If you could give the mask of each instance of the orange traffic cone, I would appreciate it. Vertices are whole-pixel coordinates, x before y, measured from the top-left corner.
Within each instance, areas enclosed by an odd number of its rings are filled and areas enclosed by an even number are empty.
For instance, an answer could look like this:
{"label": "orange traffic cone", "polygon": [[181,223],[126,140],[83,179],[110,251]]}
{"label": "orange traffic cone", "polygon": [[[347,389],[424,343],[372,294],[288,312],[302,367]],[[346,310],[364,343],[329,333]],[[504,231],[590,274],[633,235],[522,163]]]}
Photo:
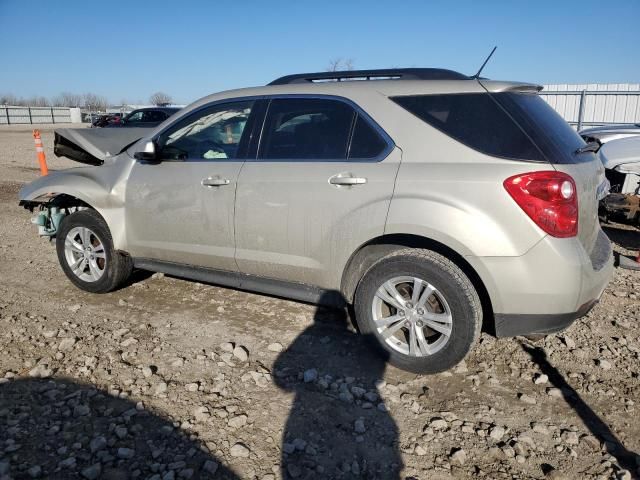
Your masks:
{"label": "orange traffic cone", "polygon": [[40,171],[42,176],[48,175],[48,169],[42,141],[41,136],[38,129],[33,130],[33,135],[35,143],[36,151],[40,167]]}

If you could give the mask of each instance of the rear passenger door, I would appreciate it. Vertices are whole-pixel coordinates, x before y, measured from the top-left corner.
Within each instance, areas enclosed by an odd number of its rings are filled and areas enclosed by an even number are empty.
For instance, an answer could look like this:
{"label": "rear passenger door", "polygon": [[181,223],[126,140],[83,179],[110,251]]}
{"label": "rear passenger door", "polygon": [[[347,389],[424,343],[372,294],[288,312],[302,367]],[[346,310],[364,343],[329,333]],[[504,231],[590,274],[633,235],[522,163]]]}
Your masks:
{"label": "rear passenger door", "polygon": [[382,129],[361,109],[345,99],[327,96],[290,96],[272,98],[269,103],[257,152],[244,164],[238,180],[235,219],[237,265],[242,273],[320,286],[324,288],[338,288],[343,265],[354,250],[367,239],[383,234],[386,217],[400,160],[400,152]]}

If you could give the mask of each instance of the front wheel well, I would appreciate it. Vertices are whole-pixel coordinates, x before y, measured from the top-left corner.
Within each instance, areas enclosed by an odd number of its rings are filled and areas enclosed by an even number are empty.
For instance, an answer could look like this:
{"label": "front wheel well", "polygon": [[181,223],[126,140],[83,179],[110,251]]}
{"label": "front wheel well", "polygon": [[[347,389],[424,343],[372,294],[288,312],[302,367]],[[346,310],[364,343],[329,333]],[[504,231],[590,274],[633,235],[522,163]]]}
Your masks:
{"label": "front wheel well", "polygon": [[439,242],[429,238],[416,235],[404,234],[392,234],[378,237],[361,246],[357,251],[352,254],[344,270],[341,285],[341,291],[347,302],[352,303],[359,281],[370,267],[379,259],[398,249],[407,248],[416,248],[429,250],[439,253],[453,262],[462,270],[472,283],[480,298],[485,322],[484,328],[492,332],[494,328],[493,321],[493,311],[490,297],[486,288],[480,277],[470,264],[458,253],[449,247]]}

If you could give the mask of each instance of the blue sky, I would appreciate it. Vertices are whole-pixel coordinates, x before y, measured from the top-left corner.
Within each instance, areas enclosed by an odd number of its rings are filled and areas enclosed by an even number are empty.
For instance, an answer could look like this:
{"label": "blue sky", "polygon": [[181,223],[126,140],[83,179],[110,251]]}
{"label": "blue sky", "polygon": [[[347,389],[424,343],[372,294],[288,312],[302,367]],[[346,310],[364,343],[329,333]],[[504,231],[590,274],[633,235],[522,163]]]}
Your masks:
{"label": "blue sky", "polygon": [[549,83],[640,82],[640,0],[631,0],[608,3],[600,1],[382,1],[210,1],[120,1],[46,1],[0,0],[0,92],[27,97],[33,95],[55,96],[63,91],[99,93],[113,102],[145,100],[158,89],[171,94],[178,103],[187,103],[204,95],[224,89],[262,84],[287,73],[325,70],[330,60],[339,57],[352,58],[356,68],[439,66],[473,74],[494,45],[499,48],[484,73],[487,77]]}

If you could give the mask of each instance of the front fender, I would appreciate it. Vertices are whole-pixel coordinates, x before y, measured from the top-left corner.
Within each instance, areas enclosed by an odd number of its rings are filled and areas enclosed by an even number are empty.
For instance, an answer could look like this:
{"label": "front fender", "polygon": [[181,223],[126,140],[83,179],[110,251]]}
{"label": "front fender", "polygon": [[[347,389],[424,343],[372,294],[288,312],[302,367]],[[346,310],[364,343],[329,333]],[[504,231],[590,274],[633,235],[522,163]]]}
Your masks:
{"label": "front fender", "polygon": [[19,200],[46,203],[63,194],[74,197],[91,206],[104,218],[110,230],[114,244],[114,248],[122,250],[126,249],[123,212],[124,196],[124,186],[122,180],[122,173],[114,164],[110,166],[74,168],[59,172],[54,172],[46,176],[41,177],[26,185],[19,191]]}

